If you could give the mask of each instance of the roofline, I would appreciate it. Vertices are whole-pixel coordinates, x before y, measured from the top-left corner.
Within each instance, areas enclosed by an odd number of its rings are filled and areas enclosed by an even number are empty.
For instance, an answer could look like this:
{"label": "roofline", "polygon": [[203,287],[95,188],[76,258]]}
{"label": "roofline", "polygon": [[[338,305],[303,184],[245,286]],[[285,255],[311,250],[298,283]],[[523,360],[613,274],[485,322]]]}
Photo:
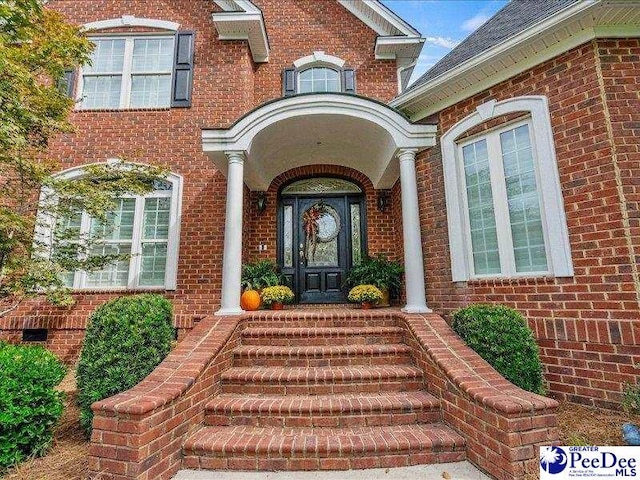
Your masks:
{"label": "roofline", "polygon": [[[512,49],[528,42],[534,36],[552,30],[567,21],[583,15],[598,6],[602,4],[602,0],[582,0],[559,11],[542,21],[524,30],[518,34],[473,57],[454,68],[423,84],[407,91],[400,95],[390,102],[392,106],[402,109],[414,104],[422,97],[433,90],[442,88],[448,83],[462,76],[479,65],[502,55]],[[419,118],[421,118],[435,112],[430,110]],[[455,99],[450,102],[450,105],[459,100]],[[521,72],[514,72],[512,76]],[[531,67],[527,66],[523,71]]]}
{"label": "roofline", "polygon": [[[362,0],[361,4],[366,6],[380,16],[403,34],[407,36],[421,36],[419,32],[394,12],[378,0]],[[394,35],[394,33],[383,30],[372,22],[368,21],[367,17],[358,14],[359,10],[355,3],[349,0],[339,0],[337,2],[381,36],[387,36]]]}

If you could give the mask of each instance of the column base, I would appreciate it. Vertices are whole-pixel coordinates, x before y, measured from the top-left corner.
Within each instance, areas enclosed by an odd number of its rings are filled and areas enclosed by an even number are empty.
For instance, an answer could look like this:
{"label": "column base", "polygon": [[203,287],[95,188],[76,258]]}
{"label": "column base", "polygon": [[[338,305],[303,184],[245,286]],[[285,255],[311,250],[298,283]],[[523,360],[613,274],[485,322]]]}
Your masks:
{"label": "column base", "polygon": [[421,306],[417,305],[407,305],[401,309],[402,312],[407,313],[433,313],[433,310],[429,309],[426,305]]}
{"label": "column base", "polygon": [[215,312],[213,316],[229,316],[240,315],[246,312],[241,308],[237,307],[238,308],[222,308]]}

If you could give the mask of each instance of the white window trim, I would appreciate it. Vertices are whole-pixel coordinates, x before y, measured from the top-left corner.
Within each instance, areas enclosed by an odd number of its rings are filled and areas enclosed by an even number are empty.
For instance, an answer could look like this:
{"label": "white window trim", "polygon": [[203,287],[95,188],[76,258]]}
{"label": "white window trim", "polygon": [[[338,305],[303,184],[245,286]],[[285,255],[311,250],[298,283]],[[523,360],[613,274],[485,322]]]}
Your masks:
{"label": "white window trim", "polygon": [[[146,33],[144,34],[112,34],[98,35],[89,37],[90,40],[124,40],[125,44],[123,64],[123,68],[122,72],[113,73],[122,76],[122,80],[120,94],[120,101],[118,107],[83,107],[84,81],[84,70],[81,66],[78,70],[78,75],[76,95],[76,109],[84,111],[99,110],[123,110],[132,108],[136,110],[143,109],[166,109],[170,108],[171,102],[171,97],[166,107],[130,107],[132,78],[134,74],[132,70],[134,45],[135,40],[154,39],[173,39],[175,48],[175,36],[171,35],[154,33]],[[173,83],[174,68],[172,64],[171,72],[169,74],[171,86]],[[148,72],[146,74],[153,75],[167,75],[166,73]],[[135,75],[145,75],[146,72],[136,72]],[[95,74],[108,76],[110,73]]]}
{"label": "white window trim", "polygon": [[89,31],[113,28],[132,27],[154,28],[158,29],[171,31],[175,32],[179,29],[180,25],[179,23],[163,20],[137,17],[130,15],[123,15],[122,17],[98,21],[87,23],[82,26],[82,30]]}
{"label": "white window trim", "polygon": [[306,69],[315,66],[323,66],[332,67],[338,70],[342,69],[345,65],[345,61],[338,57],[325,54],[324,51],[317,51],[310,55],[306,56],[296,60],[293,63],[294,67],[298,70]]}
{"label": "white window trim", "polygon": [[532,273],[518,274],[517,277],[553,276],[558,277],[573,277],[573,268],[571,250],[553,138],[548,102],[546,96],[522,96],[498,102],[492,100],[477,107],[476,111],[456,124],[442,136],[441,142],[447,211],[452,280],[456,282],[466,281],[476,278],[507,278],[517,276],[504,273],[478,276],[472,275],[470,248],[470,238],[465,227],[466,219],[466,194],[463,190],[464,182],[461,178],[459,169],[460,159],[459,145],[455,142],[464,132],[492,118],[515,112],[527,112],[530,116],[530,132],[540,193],[540,205],[545,235],[549,272],[541,274]]}
{"label": "white window trim", "polygon": [[[177,290],[177,274],[180,236],[183,176],[170,172],[164,179],[172,184],[172,190],[165,192],[154,192],[145,196],[127,196],[127,198],[136,198],[130,265],[128,282],[127,286],[106,287],[96,286],[86,286],[87,273],[83,271],[74,272],[73,290],[81,291],[136,290]],[[160,197],[171,197],[170,208],[169,232],[167,243],[167,259],[164,286],[142,286],[138,284],[140,270],[142,241],[140,237],[142,230],[141,222],[143,214],[145,198],[157,198]],[[38,228],[35,233],[37,241],[48,247],[47,254],[51,254],[51,242],[55,225],[55,219],[46,216],[40,211],[38,215]],[[67,179],[74,179],[85,175],[85,165],[60,172],[55,176]],[[82,217],[82,228],[87,231],[90,218],[84,211]],[[40,196],[41,205],[46,199],[51,199],[51,194],[43,189]],[[121,162],[117,159],[109,159],[106,163]]]}
{"label": "white window trim", "polygon": [[[300,89],[301,87],[301,75],[305,72],[311,69],[316,68],[322,68],[334,71],[338,74],[338,78],[339,90],[334,92],[335,91],[325,92],[328,93],[339,93],[343,91],[343,84],[342,71],[331,65],[319,64],[313,64],[301,69],[296,71],[296,93],[301,93]],[[320,93],[315,91],[305,92],[306,93]]]}

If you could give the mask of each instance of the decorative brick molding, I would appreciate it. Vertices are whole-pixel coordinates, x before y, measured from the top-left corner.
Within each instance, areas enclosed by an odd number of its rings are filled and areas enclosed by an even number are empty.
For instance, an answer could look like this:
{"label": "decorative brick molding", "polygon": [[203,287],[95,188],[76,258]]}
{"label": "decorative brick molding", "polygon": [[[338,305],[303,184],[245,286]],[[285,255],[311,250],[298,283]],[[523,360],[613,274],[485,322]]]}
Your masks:
{"label": "decorative brick molding", "polygon": [[[304,470],[384,467],[457,460],[466,457],[499,480],[519,480],[537,468],[537,446],[557,442],[556,401],[523,391],[508,382],[460,340],[442,318],[435,314],[407,315],[394,308],[367,312],[344,308],[247,313],[241,317],[209,317],[200,322],[153,373],[133,389],[92,405],[95,415],[90,456],[91,478],[105,480],[168,480],[179,468],[284,469]],[[261,383],[286,382],[317,374],[312,370],[305,373],[304,368],[317,365],[340,369],[340,382],[366,383],[366,371],[379,372],[380,384],[396,385],[371,404],[341,398],[341,402],[352,406],[350,417],[340,424],[341,411],[333,404],[307,400],[296,403],[276,401],[242,403],[239,418],[227,416],[241,406],[227,397]],[[329,429],[319,457],[308,456],[305,449],[285,438],[276,426],[291,423],[291,428],[319,425],[349,430],[351,426],[374,430],[380,425],[391,442],[402,442],[427,450],[384,452],[374,438],[363,450],[344,450],[330,443],[342,433]],[[233,368],[233,375],[223,373],[233,365],[233,359],[256,358],[267,350],[276,365],[291,369],[285,378],[259,375],[247,367]],[[397,347],[386,347],[404,359],[409,352],[418,368],[377,362],[378,356],[388,354],[383,344],[371,349],[373,336],[407,344],[410,350],[401,353]],[[296,389],[292,394],[318,393],[338,396],[324,375],[310,380],[311,390]],[[233,432],[231,439],[219,437],[230,432],[216,426],[197,429],[203,422],[209,425],[229,425]],[[263,451],[265,434],[283,446]],[[251,344],[238,349],[239,339],[252,337]],[[404,424],[417,421],[434,424],[415,427]],[[369,355],[369,367],[362,367],[362,355]],[[295,356],[287,355],[286,345],[294,346]],[[231,457],[215,456],[216,447]],[[279,348],[268,341],[278,337]],[[311,363],[299,363],[298,356],[302,356]],[[395,376],[408,384],[404,387],[397,383]],[[429,393],[421,393],[424,384]]]}
{"label": "decorative brick molding", "polygon": [[143,381],[130,390],[96,403],[92,407],[94,415],[89,464],[90,478],[104,480],[134,479],[139,480],[170,479],[180,467],[182,460],[181,450],[185,435],[193,427],[202,422],[204,415],[204,404],[219,390],[220,374],[232,364],[231,352],[238,340],[240,317],[208,317],[198,324],[167,358]]}

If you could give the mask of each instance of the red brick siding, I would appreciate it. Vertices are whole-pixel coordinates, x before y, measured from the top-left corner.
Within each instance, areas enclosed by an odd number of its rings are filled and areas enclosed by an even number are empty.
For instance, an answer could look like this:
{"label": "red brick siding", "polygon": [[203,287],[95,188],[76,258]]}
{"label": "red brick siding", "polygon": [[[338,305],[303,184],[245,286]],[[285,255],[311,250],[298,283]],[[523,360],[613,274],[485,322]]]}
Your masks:
{"label": "red brick siding", "polygon": [[[612,141],[607,132],[605,109],[602,101],[597,68],[598,50],[592,41],[440,112],[439,117],[439,135],[472,112],[480,104],[490,99],[500,100],[523,95],[546,95],[549,99],[554,139],[567,217],[575,276],[568,279],[547,278],[466,282],[453,284],[451,278],[441,153],[439,145],[420,155],[417,163],[428,302],[431,307],[447,315],[457,308],[473,302],[497,302],[513,306],[525,314],[538,339],[551,392],[558,397],[583,403],[612,407],[619,401],[623,382],[635,380],[638,370],[633,367],[640,359],[640,328],[636,325],[639,312],[632,266],[634,260],[624,236],[628,235],[623,220],[623,207],[617,187],[615,161],[612,155]],[[601,43],[614,51],[622,63],[608,64],[606,82],[617,86],[605,88],[610,99],[608,107],[616,112],[614,138],[625,155],[626,190],[632,195],[636,193],[632,180],[638,149],[637,124],[633,121],[629,106],[637,96],[637,66],[630,67],[631,52],[637,52],[637,41],[619,41]],[[626,46],[616,50],[618,42]]]}
{"label": "red brick siding", "polygon": [[[343,58],[349,67],[355,68],[359,93],[384,101],[396,94],[395,62],[374,60],[375,33],[336,2],[266,0],[255,2],[263,10],[271,47],[270,63],[258,65],[253,63],[247,41],[219,41],[210,15],[219,8],[210,0],[159,0],[151,2],[124,0],[53,0],[47,6],[60,11],[71,21],[78,24],[130,15],[178,22],[181,29],[196,30],[193,102],[192,108],[93,112],[76,110],[71,117],[76,131],[52,141],[49,155],[60,160],[62,169],[100,161],[119,156],[142,163],[163,165],[184,178],[177,290],[165,293],[175,305],[175,325],[183,329],[192,328],[193,322],[218,309],[220,298],[226,181],[202,151],[201,128],[226,128],[242,115],[266,101],[281,97],[281,69],[299,58],[320,50]],[[118,292],[78,293],[76,305],[67,309],[52,308],[37,301],[27,302],[10,318],[0,319],[0,330],[3,338],[20,336],[24,318],[36,326],[64,330],[67,324],[83,329],[89,312],[104,301],[127,292]],[[245,190],[244,251],[247,260],[253,257],[257,249],[252,240],[264,241],[270,246],[264,256],[275,257],[275,221],[263,222],[274,210],[257,215],[252,196]],[[388,220],[381,218],[376,224],[377,212],[370,201],[368,208],[373,224],[381,227],[381,233],[371,231],[370,244],[373,251],[387,250],[393,246],[392,233],[381,226]],[[274,227],[266,239],[259,229],[263,223]],[[55,349],[67,349],[54,338],[48,345]],[[270,199],[270,210],[276,202]]]}

